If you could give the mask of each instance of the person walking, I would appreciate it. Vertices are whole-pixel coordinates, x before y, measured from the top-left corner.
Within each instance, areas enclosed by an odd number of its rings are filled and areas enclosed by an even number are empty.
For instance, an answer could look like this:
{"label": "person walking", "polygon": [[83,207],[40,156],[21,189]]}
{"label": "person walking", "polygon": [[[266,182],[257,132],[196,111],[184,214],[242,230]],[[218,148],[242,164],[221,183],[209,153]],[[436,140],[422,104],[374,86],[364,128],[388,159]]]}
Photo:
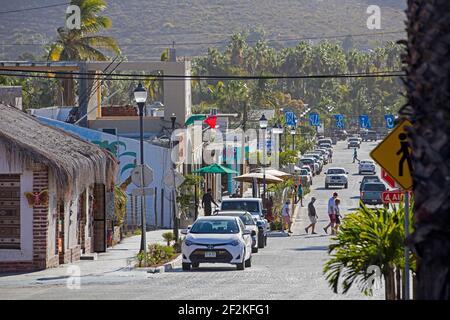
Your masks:
{"label": "person walking", "polygon": [[303,188],[302,184],[299,184],[297,191],[298,198],[297,205],[299,201],[302,207],[304,206],[303,203]]}
{"label": "person walking", "polygon": [[330,150],[328,154],[328,163],[332,163],[332,151]]}
{"label": "person walking", "polygon": [[311,227],[312,230],[312,233],[310,234],[317,234],[315,231],[315,226],[317,222],[318,217],[314,205],[316,198],[314,197],[312,197],[309,204],[308,205],[308,216],[310,220],[311,224],[307,227],[306,226],[305,231],[308,235],[308,231]]}
{"label": "person walking", "polygon": [[281,214],[282,216],[282,231],[284,234],[285,226],[288,225],[288,234],[289,236],[291,232],[292,234],[291,227],[292,223],[291,220],[289,206],[290,206],[290,202],[288,199],[282,208]]}
{"label": "person walking", "polygon": [[358,158],[357,149],[355,148],[354,147],[353,159],[353,163],[355,163],[355,161],[358,161],[359,164],[360,160]]}
{"label": "person walking", "polygon": [[340,213],[340,206],[339,208],[340,203],[340,199],[338,198],[336,198],[335,201],[335,212],[336,218],[335,227],[333,231],[333,234],[337,234],[338,230],[339,232],[339,227],[341,223],[341,219],[342,217]]}
{"label": "person walking", "polygon": [[330,222],[327,226],[323,228],[326,234],[327,232],[328,234],[328,229],[330,226],[333,231],[333,229],[336,221],[335,206],[335,200],[338,196],[339,195],[335,192],[332,197],[328,200],[328,213]]}
{"label": "person walking", "polygon": [[204,209],[204,215],[207,216],[211,216],[212,212],[212,203],[214,203],[217,208],[218,206],[216,202],[215,202],[211,193],[212,192],[211,188],[208,188],[202,199],[202,206]]}

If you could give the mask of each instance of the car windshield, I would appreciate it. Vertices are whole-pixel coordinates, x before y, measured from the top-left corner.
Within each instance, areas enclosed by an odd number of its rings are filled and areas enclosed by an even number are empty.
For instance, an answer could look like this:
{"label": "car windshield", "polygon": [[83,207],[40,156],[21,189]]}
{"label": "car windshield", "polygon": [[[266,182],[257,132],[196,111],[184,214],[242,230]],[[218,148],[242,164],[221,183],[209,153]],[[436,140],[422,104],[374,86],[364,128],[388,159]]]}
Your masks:
{"label": "car windshield", "polygon": [[234,211],[242,211],[255,212],[259,212],[259,205],[257,201],[247,201],[243,200],[241,201],[224,201],[222,204],[221,209],[225,211],[229,210]]}
{"label": "car windshield", "polygon": [[190,230],[190,233],[197,234],[235,234],[239,232],[239,227],[235,220],[220,220],[216,219],[212,220],[208,220],[199,220],[194,224]]}
{"label": "car windshield", "polygon": [[347,140],[350,142],[356,142],[360,141],[356,138],[352,138],[352,139]]}
{"label": "car windshield", "polygon": [[380,179],[377,177],[365,177],[362,181],[363,183],[374,182],[380,182]]}
{"label": "car windshield", "polygon": [[371,161],[361,161],[361,164],[368,165],[369,164],[373,164],[373,162]]}
{"label": "car windshield", "polygon": [[299,161],[306,164],[310,164],[314,162],[314,160],[310,159],[302,159]]}
{"label": "car windshield", "polygon": [[252,216],[248,214],[244,214],[239,216],[242,221],[244,224],[245,225],[255,225],[255,222]]}
{"label": "car windshield", "polygon": [[380,183],[368,183],[364,185],[364,191],[386,191],[386,188],[384,184]]}
{"label": "car windshield", "polygon": [[344,169],[329,169],[327,172],[327,174],[344,174],[346,173]]}

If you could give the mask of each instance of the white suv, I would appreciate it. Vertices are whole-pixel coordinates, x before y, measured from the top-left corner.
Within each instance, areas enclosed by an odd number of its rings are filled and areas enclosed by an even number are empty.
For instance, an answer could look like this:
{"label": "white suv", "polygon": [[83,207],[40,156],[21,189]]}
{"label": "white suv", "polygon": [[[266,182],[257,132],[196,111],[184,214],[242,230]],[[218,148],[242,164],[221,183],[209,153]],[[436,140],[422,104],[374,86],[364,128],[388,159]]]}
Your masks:
{"label": "white suv", "polygon": [[358,170],[360,175],[366,173],[371,174],[375,174],[376,172],[374,161],[370,160],[361,160],[359,164],[359,170]]}
{"label": "white suv", "polygon": [[343,186],[346,190],[348,187],[348,173],[344,168],[334,167],[333,168],[329,168],[325,174],[326,174],[325,183],[325,189],[328,189],[330,185],[331,186]]}

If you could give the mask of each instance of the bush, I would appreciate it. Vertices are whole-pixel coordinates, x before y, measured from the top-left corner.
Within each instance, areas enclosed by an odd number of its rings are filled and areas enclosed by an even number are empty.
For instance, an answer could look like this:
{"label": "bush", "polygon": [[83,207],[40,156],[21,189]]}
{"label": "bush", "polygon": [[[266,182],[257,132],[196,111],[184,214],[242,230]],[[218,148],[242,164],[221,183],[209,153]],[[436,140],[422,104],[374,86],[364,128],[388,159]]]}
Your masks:
{"label": "bush", "polygon": [[170,246],[166,246],[158,244],[150,244],[148,247],[147,257],[148,265],[151,266],[157,266],[165,263],[171,261],[169,260],[173,259],[176,254],[174,248]]}
{"label": "bush", "polygon": [[141,229],[137,229],[134,231],[134,235],[141,235],[142,234]]}
{"label": "bush", "polygon": [[166,232],[162,234],[163,239],[167,242],[167,246],[170,246],[170,242],[176,240],[172,231],[168,231],[170,232]]}

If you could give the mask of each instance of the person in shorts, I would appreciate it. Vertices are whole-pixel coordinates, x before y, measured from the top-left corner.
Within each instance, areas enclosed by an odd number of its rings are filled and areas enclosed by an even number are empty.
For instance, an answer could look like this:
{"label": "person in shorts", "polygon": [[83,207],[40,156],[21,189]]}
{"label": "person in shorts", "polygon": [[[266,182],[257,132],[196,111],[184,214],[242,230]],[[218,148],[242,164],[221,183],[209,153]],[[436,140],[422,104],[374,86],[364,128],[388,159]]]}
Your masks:
{"label": "person in shorts", "polygon": [[339,207],[340,203],[340,199],[338,198],[336,198],[335,201],[335,215],[336,217],[335,222],[335,226],[333,230],[334,231],[333,234],[335,234],[339,231],[339,227],[341,223],[341,219],[342,217],[340,213],[340,209]]}
{"label": "person in shorts", "polygon": [[326,234],[327,232],[328,234],[328,228],[332,227],[331,228],[333,231],[335,224],[336,220],[335,205],[336,207],[335,200],[338,196],[339,195],[335,192],[328,202],[328,213],[330,222],[327,226],[323,228]]}
{"label": "person in shorts", "polygon": [[311,224],[307,227],[306,226],[305,231],[307,234],[310,227],[312,230],[312,234],[317,234],[315,231],[315,226],[317,222],[318,217],[314,205],[315,200],[316,202],[316,198],[314,197],[312,197],[310,202],[308,205],[308,216],[310,220]]}
{"label": "person in shorts", "polygon": [[291,220],[289,206],[290,206],[290,202],[288,199],[282,208],[281,214],[282,216],[282,230],[284,233],[285,227],[285,225],[288,225],[288,234],[292,233],[291,228],[292,223]]}

